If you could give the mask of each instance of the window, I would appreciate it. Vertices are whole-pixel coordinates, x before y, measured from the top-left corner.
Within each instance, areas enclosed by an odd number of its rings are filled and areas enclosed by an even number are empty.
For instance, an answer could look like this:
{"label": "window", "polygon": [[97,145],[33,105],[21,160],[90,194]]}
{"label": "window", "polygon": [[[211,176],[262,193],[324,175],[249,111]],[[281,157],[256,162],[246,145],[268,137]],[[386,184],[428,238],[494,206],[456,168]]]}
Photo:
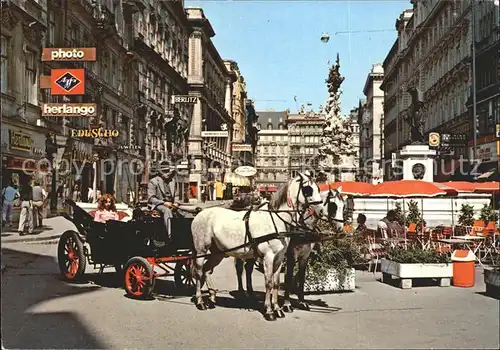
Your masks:
{"label": "window", "polygon": [[54,45],[55,41],[55,20],[54,11],[50,10],[48,14],[48,26],[47,35],[47,46],[51,47],[52,46]]}
{"label": "window", "polygon": [[110,80],[111,85],[115,88],[117,88],[117,66],[116,58],[113,55],[111,58],[111,82]]}
{"label": "window", "polygon": [[1,60],[1,70],[0,74],[1,86],[1,92],[3,93],[7,92],[8,88],[8,48],[9,40],[7,37],[1,36],[1,50],[0,54]]}
{"label": "window", "polygon": [[36,66],[35,53],[32,51],[25,51],[25,63],[26,69],[25,73],[24,100],[29,103],[33,104],[37,104],[36,73]]}

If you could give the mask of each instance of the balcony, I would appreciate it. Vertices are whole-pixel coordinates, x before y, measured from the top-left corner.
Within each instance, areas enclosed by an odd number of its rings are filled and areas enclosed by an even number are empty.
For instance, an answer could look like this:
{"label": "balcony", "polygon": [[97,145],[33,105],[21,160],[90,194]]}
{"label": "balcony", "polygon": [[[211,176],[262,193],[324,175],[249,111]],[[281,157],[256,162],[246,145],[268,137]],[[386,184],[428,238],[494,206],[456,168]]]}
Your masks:
{"label": "balcony", "polygon": [[115,28],[115,14],[106,6],[99,4],[95,4],[92,8],[92,17],[96,20],[97,28],[104,31]]}
{"label": "balcony", "polygon": [[144,0],[123,0],[123,6],[124,12],[132,13],[133,14],[145,10],[147,6]]}

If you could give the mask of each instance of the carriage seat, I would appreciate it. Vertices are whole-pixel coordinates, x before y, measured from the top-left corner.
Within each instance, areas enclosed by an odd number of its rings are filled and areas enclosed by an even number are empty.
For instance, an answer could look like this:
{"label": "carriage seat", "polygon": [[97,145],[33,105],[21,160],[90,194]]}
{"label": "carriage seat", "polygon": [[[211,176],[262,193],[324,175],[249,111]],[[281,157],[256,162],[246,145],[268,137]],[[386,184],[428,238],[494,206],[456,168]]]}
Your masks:
{"label": "carriage seat", "polygon": [[[117,211],[118,215],[120,221],[126,221],[123,219],[127,219],[130,217],[126,212],[122,211]],[[96,210],[92,210],[88,212],[92,217],[93,218],[94,218]]]}

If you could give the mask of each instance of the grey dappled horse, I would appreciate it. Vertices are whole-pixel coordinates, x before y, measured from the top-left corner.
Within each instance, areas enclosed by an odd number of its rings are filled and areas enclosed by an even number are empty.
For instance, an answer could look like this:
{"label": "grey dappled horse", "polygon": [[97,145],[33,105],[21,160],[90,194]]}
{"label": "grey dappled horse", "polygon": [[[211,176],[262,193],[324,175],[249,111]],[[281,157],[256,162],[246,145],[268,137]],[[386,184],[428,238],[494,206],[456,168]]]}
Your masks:
{"label": "grey dappled horse", "polygon": [[[299,264],[298,272],[296,277],[298,284],[297,294],[299,302],[299,308],[305,310],[309,310],[309,306],[305,300],[304,295],[304,289],[306,269],[314,244],[312,243],[304,243],[299,240],[294,239],[292,235],[287,251],[286,262],[285,295],[283,308],[285,312],[293,312],[290,300],[290,294],[294,289],[295,285],[293,275],[295,263]],[[341,194],[342,190],[340,186],[338,189],[320,192],[323,202],[324,212],[328,212],[328,220],[333,227],[338,231],[343,230],[343,222],[344,200]],[[245,268],[246,276],[247,293],[250,300],[255,300],[252,283],[252,274],[255,260],[250,260],[244,261],[239,259],[235,259],[235,265],[237,273],[238,285],[238,293],[242,296],[244,293],[243,284],[242,280],[243,268]],[[306,225],[309,229],[313,230],[318,219],[312,215],[304,219]]]}
{"label": "grey dappled horse", "polygon": [[[217,207],[205,209],[196,216],[192,223],[192,233],[196,258],[193,265],[193,276],[196,281],[196,294],[195,303],[198,309],[203,310],[215,307],[216,293],[211,277],[213,270],[222,260],[226,255],[245,260],[257,258],[263,262],[266,293],[264,305],[266,310],[264,314],[266,320],[274,320],[278,317],[284,317],[284,313],[278,303],[279,278],[282,265],[284,261],[290,237],[280,237],[247,245],[251,241],[270,234],[288,232],[287,226],[297,221],[297,213],[309,212],[322,218],[327,214],[323,212],[323,204],[318,186],[310,175],[300,174],[289,182],[278,192],[274,205],[272,210],[257,210],[249,212],[243,212]],[[207,304],[202,300],[201,286],[206,281],[209,292]]]}

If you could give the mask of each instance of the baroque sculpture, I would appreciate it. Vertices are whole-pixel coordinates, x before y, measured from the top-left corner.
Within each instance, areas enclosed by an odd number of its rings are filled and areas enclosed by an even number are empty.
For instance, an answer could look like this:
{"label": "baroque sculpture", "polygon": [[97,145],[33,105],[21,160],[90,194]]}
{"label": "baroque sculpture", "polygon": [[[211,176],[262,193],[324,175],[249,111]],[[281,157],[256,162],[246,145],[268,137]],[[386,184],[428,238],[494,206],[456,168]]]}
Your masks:
{"label": "baroque sculpture", "polygon": [[340,115],[340,98],[341,92],[340,87],[345,78],[340,73],[340,63],[339,56],[337,53],[337,58],[335,64],[330,68],[328,77],[326,80],[329,96],[324,109],[325,115],[325,122],[323,126],[321,141],[322,145],[319,150],[321,158],[320,166],[322,171],[329,173],[340,163],[343,157],[355,154],[355,150],[352,141],[352,134],[348,126],[348,121],[343,119]]}
{"label": "baroque sculpture", "polygon": [[410,126],[410,132],[411,140],[412,144],[424,144],[424,135],[423,128],[424,124],[421,110],[424,104],[422,95],[420,91],[416,88],[411,88],[407,91],[409,92],[412,100],[411,113],[410,117],[408,119]]}

